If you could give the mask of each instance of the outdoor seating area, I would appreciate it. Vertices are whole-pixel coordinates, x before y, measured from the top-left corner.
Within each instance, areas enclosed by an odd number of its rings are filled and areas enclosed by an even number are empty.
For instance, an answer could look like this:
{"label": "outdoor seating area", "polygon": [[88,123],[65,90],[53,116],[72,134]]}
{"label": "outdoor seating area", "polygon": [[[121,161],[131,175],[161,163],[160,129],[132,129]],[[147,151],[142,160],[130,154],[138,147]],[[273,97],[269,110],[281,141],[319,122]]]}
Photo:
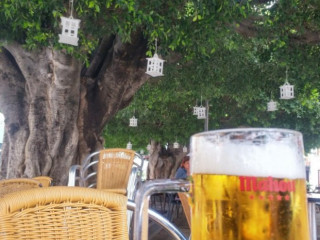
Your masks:
{"label": "outdoor seating area", "polygon": [[[188,196],[185,192],[188,188],[188,183],[184,180],[148,181],[157,183],[156,189],[145,187],[141,179],[144,160],[142,156],[131,150],[118,148],[116,149],[105,149],[91,154],[83,161],[83,165],[75,165],[70,168],[68,186],[51,186],[52,178],[45,176],[34,177],[30,179],[26,178],[9,179],[0,181],[0,232],[5,235],[7,239],[136,239],[137,228],[136,224],[137,218],[141,219],[148,218],[143,224],[148,223],[148,240],[188,240],[191,232],[191,211]],[[320,198],[310,195],[308,199],[308,213],[312,240],[319,240],[320,213],[319,208]],[[148,215],[142,214],[141,195],[136,199],[137,190],[142,186],[151,195],[148,205]],[[173,188],[169,183],[173,182],[178,186]]]}
{"label": "outdoor seating area", "polygon": [[[141,156],[133,151],[125,149],[106,149],[90,155],[84,160],[84,165],[72,166],[69,172],[69,186],[51,186],[51,177],[41,176],[30,179],[26,178],[9,179],[0,181],[0,232],[8,239],[115,239],[133,239],[133,214],[136,206],[134,202],[137,187],[142,184],[141,180],[143,161]],[[150,208],[148,212],[157,236],[153,235],[150,239],[161,239],[161,235],[169,239],[187,239],[180,229],[173,224],[168,215],[159,212],[157,208]],[[109,175],[117,174],[117,178],[112,179]],[[173,206],[168,205],[168,210]]]}
{"label": "outdoor seating area", "polygon": [[90,0],[86,1],[0,0],[0,240],[183,240],[320,240],[320,0],[218,0],[157,1],[134,0]]}

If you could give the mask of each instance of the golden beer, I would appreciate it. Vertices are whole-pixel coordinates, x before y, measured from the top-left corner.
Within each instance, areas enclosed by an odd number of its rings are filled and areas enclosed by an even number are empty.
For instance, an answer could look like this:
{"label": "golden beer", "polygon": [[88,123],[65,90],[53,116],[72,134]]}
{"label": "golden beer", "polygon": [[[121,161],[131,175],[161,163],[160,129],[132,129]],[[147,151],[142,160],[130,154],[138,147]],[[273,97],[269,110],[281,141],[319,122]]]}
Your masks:
{"label": "golden beer", "polygon": [[191,139],[191,175],[192,179],[191,190],[191,207],[192,211],[191,222],[191,239],[196,240],[310,240],[307,212],[305,169],[303,158],[303,143],[301,133],[295,131],[279,129],[263,129],[247,128],[245,129],[234,129],[206,132],[193,135]]}
{"label": "golden beer", "polygon": [[300,196],[306,196],[305,179],[276,179],[271,177],[263,178],[220,175],[196,174],[192,175],[193,180],[192,191],[192,239],[233,240],[304,240],[309,239],[309,235],[307,219],[307,209],[305,197]]}

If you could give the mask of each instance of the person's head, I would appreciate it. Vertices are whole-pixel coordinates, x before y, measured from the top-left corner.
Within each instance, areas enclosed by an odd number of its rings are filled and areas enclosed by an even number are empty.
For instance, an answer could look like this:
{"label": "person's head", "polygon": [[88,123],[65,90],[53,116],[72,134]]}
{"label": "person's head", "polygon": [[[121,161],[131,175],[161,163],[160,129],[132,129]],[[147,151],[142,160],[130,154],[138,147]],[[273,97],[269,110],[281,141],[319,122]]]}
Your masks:
{"label": "person's head", "polygon": [[184,156],[181,163],[181,167],[185,168],[188,172],[189,171],[190,163],[190,157],[189,156],[185,156],[185,158]]}

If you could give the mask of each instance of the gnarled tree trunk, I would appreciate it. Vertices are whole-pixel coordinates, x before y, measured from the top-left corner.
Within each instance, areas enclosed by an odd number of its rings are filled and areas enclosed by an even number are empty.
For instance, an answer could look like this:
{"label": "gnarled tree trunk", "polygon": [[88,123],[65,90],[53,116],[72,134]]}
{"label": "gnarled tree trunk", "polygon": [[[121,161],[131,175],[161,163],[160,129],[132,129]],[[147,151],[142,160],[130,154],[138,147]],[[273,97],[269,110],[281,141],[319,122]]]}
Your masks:
{"label": "gnarled tree trunk", "polygon": [[160,145],[161,144],[152,140],[151,143],[151,147],[149,155],[148,174],[147,179],[163,179],[174,178],[176,171],[179,167],[181,163],[182,159],[186,154],[183,151],[182,147],[178,148],[179,149],[174,149],[172,145],[170,145],[166,148]]}
{"label": "gnarled tree trunk", "polygon": [[0,164],[1,168],[0,178],[31,177],[42,175],[52,176],[55,185],[66,185],[68,177],[68,170],[71,165],[80,163],[87,154],[103,147],[104,143],[101,134],[105,125],[112,116],[129,104],[136,91],[143,85],[147,79],[145,72],[146,63],[145,58],[146,42],[141,33],[137,32],[132,37],[131,43],[124,44],[115,35],[103,39],[92,59],[89,67],[85,68],[80,61],[62,52],[50,48],[28,51],[16,43],[9,43],[1,48],[0,55],[0,110],[5,116],[5,134]]}

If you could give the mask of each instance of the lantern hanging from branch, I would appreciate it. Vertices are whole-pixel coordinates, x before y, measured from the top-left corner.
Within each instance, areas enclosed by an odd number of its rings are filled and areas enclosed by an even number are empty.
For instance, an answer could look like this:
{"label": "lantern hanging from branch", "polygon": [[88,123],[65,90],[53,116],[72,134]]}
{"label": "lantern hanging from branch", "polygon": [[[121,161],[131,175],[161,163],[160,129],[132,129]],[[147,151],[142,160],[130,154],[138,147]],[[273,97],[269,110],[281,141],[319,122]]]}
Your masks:
{"label": "lantern hanging from branch", "polygon": [[194,107],[193,108],[193,115],[198,115],[198,110],[199,106],[197,105],[197,101],[196,99],[196,103]]}
{"label": "lantern hanging from branch", "polygon": [[129,141],[127,144],[126,148],[131,150],[132,148],[132,143]]}
{"label": "lantern hanging from branch", "polygon": [[152,151],[151,150],[151,144],[149,143],[146,148],[147,148],[148,152]]}
{"label": "lantern hanging from branch", "polygon": [[187,153],[188,150],[186,146],[184,144],[183,151],[185,153]]}
{"label": "lantern hanging from branch", "polygon": [[271,99],[267,104],[267,111],[276,111],[277,109],[277,102],[276,102]]}
{"label": "lantern hanging from branch", "polygon": [[293,99],[294,97],[294,85],[290,85],[288,81],[288,70],[286,70],[286,81],[284,85],[280,86],[280,99]]}
{"label": "lantern hanging from branch", "polygon": [[79,41],[78,34],[78,30],[80,26],[80,19],[74,19],[72,15],[73,13],[73,0],[70,0],[70,16],[69,18],[63,17],[61,17],[62,32],[63,33],[59,34],[59,42],[62,43],[71,45],[78,46],[78,39]]}
{"label": "lantern hanging from branch", "polygon": [[137,127],[138,118],[137,120],[137,117],[136,119],[134,115],[133,117],[129,119],[129,126],[132,127]]}
{"label": "lantern hanging from branch", "polygon": [[206,108],[201,105],[202,106],[198,107],[198,110],[197,119],[206,119]]}
{"label": "lantern hanging from branch", "polygon": [[199,106],[194,106],[193,109],[193,115],[198,115],[199,110]]}
{"label": "lantern hanging from branch", "polygon": [[179,143],[177,141],[177,137],[176,140],[173,144],[173,148],[176,149],[180,148],[179,147]]}
{"label": "lantern hanging from branch", "polygon": [[203,107],[202,104],[202,94],[201,96],[201,103],[200,107],[198,107],[197,119],[206,119],[206,107]]}
{"label": "lantern hanging from branch", "polygon": [[285,82],[285,84],[281,86],[280,87],[280,99],[293,99],[294,97],[294,85],[291,85],[287,82]]}
{"label": "lantern hanging from branch", "polygon": [[158,57],[157,50],[157,40],[156,38],[155,43],[156,47],[154,56],[151,58],[147,58],[147,69],[146,73],[151,76],[154,77],[163,76],[163,66],[164,60],[163,60]]}
{"label": "lantern hanging from branch", "polygon": [[176,149],[180,148],[179,147],[179,143],[178,142],[174,142],[173,144],[173,148]]}

